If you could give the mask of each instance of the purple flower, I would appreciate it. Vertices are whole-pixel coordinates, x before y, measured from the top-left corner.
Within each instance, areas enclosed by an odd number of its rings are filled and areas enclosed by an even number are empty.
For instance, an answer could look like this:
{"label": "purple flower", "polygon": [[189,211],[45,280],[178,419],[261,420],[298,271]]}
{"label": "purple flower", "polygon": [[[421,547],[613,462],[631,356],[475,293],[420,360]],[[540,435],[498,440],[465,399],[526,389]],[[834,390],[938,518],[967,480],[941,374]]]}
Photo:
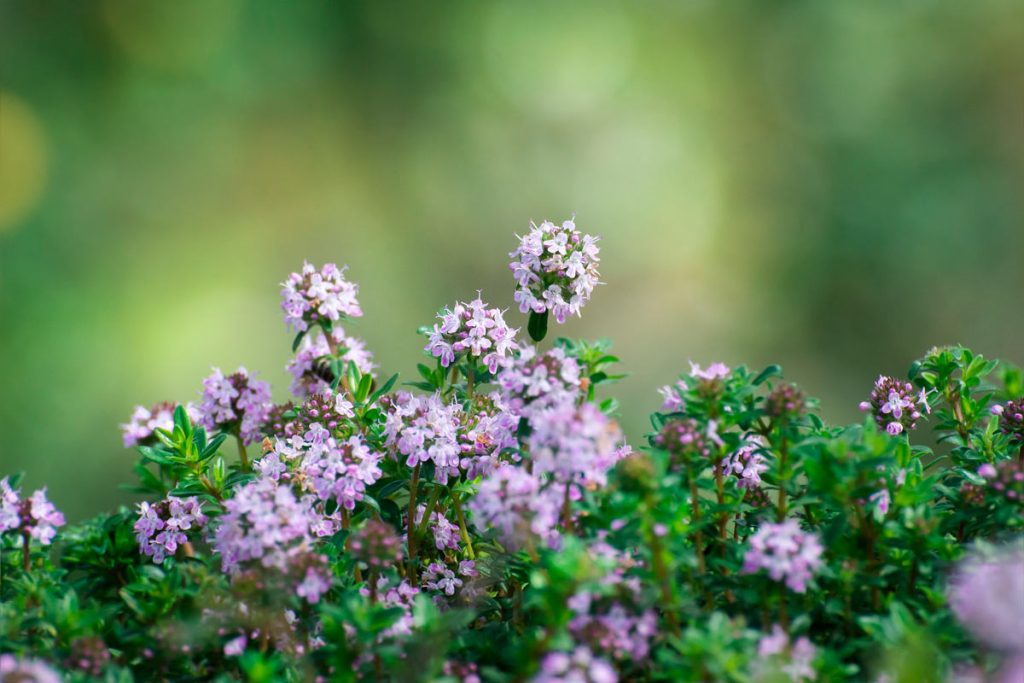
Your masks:
{"label": "purple flower", "polygon": [[816,680],[816,673],[813,663],[817,655],[817,649],[809,639],[802,636],[792,643],[789,636],[779,625],[775,625],[771,634],[765,635],[760,639],[758,646],[758,659],[754,663],[753,671],[755,680],[775,680],[779,673],[784,674],[787,680],[799,683]]}
{"label": "purple flower", "polygon": [[697,364],[690,360],[690,376],[694,378],[708,382],[712,382],[719,379],[724,379],[728,377],[731,371],[729,367],[723,363],[719,362],[715,362],[709,365],[707,369],[703,369]]}
{"label": "purple flower", "polygon": [[520,239],[519,247],[509,255],[512,259],[511,265],[517,285],[514,299],[519,304],[521,312],[552,313],[558,323],[563,323],[569,315],[580,315],[581,308],[589,300],[595,286],[599,283],[597,238],[578,232],[572,219],[557,226],[546,220],[539,226],[531,224],[531,231]]}
{"label": "purple flower", "polygon": [[364,341],[355,337],[347,336],[341,326],[334,326],[329,333],[330,340],[323,334],[309,334],[303,338],[294,358],[287,364],[287,370],[293,377],[290,387],[291,393],[298,398],[302,398],[321,393],[330,388],[330,383],[319,373],[320,367],[319,360],[332,356],[332,347],[340,352],[340,358],[347,365],[351,361],[362,374],[374,374],[373,354],[367,350]]}
{"label": "purple flower", "polygon": [[404,391],[398,391],[389,407],[384,430],[387,445],[405,458],[406,463],[410,468],[422,462],[431,461],[435,464],[435,478],[442,484],[447,483],[449,477],[459,477],[462,450],[459,441],[459,428],[461,417],[461,406],[454,403],[445,405],[439,393],[427,396],[416,396]]}
{"label": "purple flower", "polygon": [[[1024,441],[1024,397],[993,407],[993,413],[999,415],[1000,430],[1014,441],[1020,442]],[[996,408],[1000,409],[996,413]]]}
{"label": "purple flower", "polygon": [[62,513],[58,511],[46,497],[46,488],[37,490],[26,499],[20,499],[19,492],[11,488],[7,477],[0,479],[0,532],[15,531],[21,534],[26,544],[31,539],[35,539],[42,545],[50,545],[56,534],[56,528],[65,525],[65,519]]}
{"label": "purple flower", "polygon": [[244,367],[240,367],[236,373],[226,377],[221,372],[219,368],[214,368],[213,373],[203,381],[202,402],[199,408],[199,423],[209,431],[218,430],[238,435],[246,445],[262,438],[262,430],[269,417],[273,407],[270,388],[268,383],[251,378]]}
{"label": "purple flower", "polygon": [[760,474],[768,470],[768,466],[763,455],[768,446],[763,437],[759,435],[751,435],[745,443],[734,453],[721,460],[721,466],[725,474],[734,476],[738,479],[737,484],[741,489],[753,489],[759,487],[761,483]]}
{"label": "purple flower", "polygon": [[61,683],[61,676],[47,664],[43,661],[29,658],[19,659],[11,654],[2,654],[0,658],[0,681],[15,683]]}
{"label": "purple flower", "polygon": [[[468,410],[458,413],[461,418],[458,428],[458,439],[461,452],[460,466],[467,479],[472,479],[490,472],[499,464],[502,453],[510,449],[516,449],[519,444],[516,434],[520,419],[510,411],[500,395],[494,392],[487,395],[477,395],[469,405]],[[513,454],[512,459],[518,460],[518,454]]]}
{"label": "purple flower", "polygon": [[357,299],[358,286],[344,278],[345,268],[338,268],[334,263],[328,263],[318,270],[311,263],[305,262],[301,273],[292,273],[282,285],[282,310],[284,311],[286,324],[296,331],[306,331],[311,324],[328,324],[340,320],[342,316],[359,317],[363,314]]}
{"label": "purple flower", "polygon": [[199,530],[207,523],[207,517],[203,514],[199,499],[193,496],[188,498],[170,497],[153,504],[144,501],[139,504],[139,517],[134,526],[141,553],[151,557],[155,563],[159,564],[163,562],[166,556],[173,556],[179,547],[187,542],[188,538],[185,532],[194,529]]}
{"label": "purple flower", "polygon": [[663,398],[661,410],[669,412],[681,412],[685,404],[684,395],[688,388],[687,383],[683,380],[679,380],[673,385],[666,385],[658,389]]}
{"label": "purple flower", "polygon": [[505,399],[513,410],[522,415],[527,407],[547,408],[567,400],[574,400],[579,396],[581,389],[580,367],[575,359],[566,355],[562,348],[555,347],[539,355],[535,346],[521,346],[519,356],[507,362],[496,378]]}
{"label": "purple flower", "polygon": [[572,653],[560,652],[549,652],[541,662],[541,671],[533,678],[533,683],[617,683],[618,677],[614,668],[605,660],[594,656],[590,649],[585,646],[578,646]]}
{"label": "purple flower", "polygon": [[1024,588],[1024,543],[1017,543],[986,555],[977,553],[960,564],[950,583],[948,594],[949,603],[958,620],[985,646],[1019,657],[1024,656]]}
{"label": "purple flower", "polygon": [[310,604],[314,604],[318,603],[322,595],[331,589],[331,580],[330,575],[326,568],[321,566],[310,566],[307,570],[301,582],[296,586],[295,591],[298,596],[304,599]]}
{"label": "purple flower", "polygon": [[290,487],[271,480],[260,478],[246,484],[237,490],[234,497],[224,502],[225,511],[215,532],[213,540],[215,551],[221,555],[223,572],[233,573],[238,572],[242,564],[254,562],[263,567],[287,570],[290,560],[306,551],[312,541],[312,529],[320,517],[312,508],[312,501],[309,497],[297,498]]}
{"label": "purple flower", "polygon": [[807,583],[822,565],[821,557],[823,550],[817,535],[813,533],[803,532],[796,520],[788,520],[781,523],[765,523],[749,540],[750,547],[745,554],[743,572],[750,573],[765,570],[774,581],[783,581],[792,590],[799,593],[805,592]]}
{"label": "purple flower", "polygon": [[365,563],[369,567],[379,569],[402,561],[402,542],[392,526],[386,522],[376,519],[370,519],[365,525],[352,534],[349,544],[349,551],[353,557]]}
{"label": "purple flower", "polygon": [[479,296],[469,303],[456,302],[454,308],[446,309],[437,315],[442,323],[434,325],[425,350],[440,360],[443,367],[447,367],[461,357],[470,357],[484,363],[492,373],[496,373],[500,363],[519,347],[514,338],[518,330],[509,327],[504,321],[502,310],[488,307]]}
{"label": "purple flower", "polygon": [[226,657],[235,657],[240,656],[244,652],[247,645],[247,637],[243,634],[229,641],[224,645],[223,652]]}
{"label": "purple flower", "polygon": [[590,488],[606,485],[608,472],[625,453],[619,448],[623,443],[623,436],[617,424],[611,420],[591,402],[576,406],[574,402],[564,402],[555,407],[531,412],[529,423],[532,430],[527,440],[534,473],[540,475],[548,474],[556,482],[570,486],[570,496],[574,499],[580,498],[579,487]]}
{"label": "purple flower", "polygon": [[352,511],[357,503],[364,499],[366,486],[374,484],[383,475],[379,465],[383,455],[370,450],[360,436],[354,435],[343,441],[337,441],[329,436],[305,442],[306,449],[301,466],[305,480],[309,482],[319,499],[323,501],[334,500],[338,506]]}
{"label": "purple flower", "polygon": [[861,402],[858,407],[863,411],[871,412],[878,426],[894,436],[914,429],[921,414],[917,407],[923,406],[926,412],[931,412],[925,391],[915,396],[912,384],[892,377],[880,376],[876,382],[869,401]]}
{"label": "purple flower", "polygon": [[458,578],[455,572],[444,565],[436,562],[431,562],[428,566],[423,578],[423,584],[426,589],[439,591],[449,596],[454,595],[457,589],[463,585],[462,579]]}
{"label": "purple flower", "polygon": [[720,441],[715,430],[715,423],[711,422],[706,428],[693,418],[676,418],[665,422],[660,431],[653,437],[653,444],[657,447],[663,449],[673,456],[673,460],[680,459],[683,463],[695,461],[699,462],[711,457],[718,452],[718,445]]}
{"label": "purple flower", "polygon": [[519,467],[503,463],[481,481],[477,492],[468,504],[475,526],[482,531],[494,528],[501,543],[511,550],[516,550],[533,538],[539,538],[552,545],[558,542],[558,520],[563,497],[562,492],[554,487],[542,488],[541,478]]}
{"label": "purple flower", "polygon": [[[148,409],[142,406],[137,406],[133,412],[129,423],[121,425],[125,447],[129,448],[138,445],[152,445],[156,443],[155,430],[160,429],[170,432],[173,428],[173,414],[178,404],[163,401]],[[199,421],[200,417],[198,411],[192,403],[188,403],[185,407],[190,420],[194,423]]]}

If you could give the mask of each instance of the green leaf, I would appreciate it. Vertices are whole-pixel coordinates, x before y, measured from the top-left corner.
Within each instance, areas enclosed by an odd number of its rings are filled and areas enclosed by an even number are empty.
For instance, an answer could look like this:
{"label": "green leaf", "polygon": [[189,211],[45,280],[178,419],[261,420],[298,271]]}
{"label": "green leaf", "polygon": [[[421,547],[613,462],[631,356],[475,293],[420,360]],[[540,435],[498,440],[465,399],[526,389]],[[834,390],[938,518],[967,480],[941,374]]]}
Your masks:
{"label": "green leaf", "polygon": [[297,350],[302,340],[306,334],[306,330],[299,332],[295,337],[292,344],[292,351],[294,354]]}
{"label": "green leaf", "polygon": [[376,403],[379,399],[390,391],[398,380],[399,375],[396,373],[389,378],[385,384],[373,393],[370,397],[368,402],[371,404]]}
{"label": "green leaf", "polygon": [[782,367],[776,364],[768,366],[763,370],[752,380],[751,384],[758,387],[768,379],[775,376],[780,376],[782,373]]}
{"label": "green leaf", "polygon": [[530,312],[528,324],[528,332],[531,339],[536,342],[542,341],[545,337],[547,333],[549,313],[546,311],[542,313]]}

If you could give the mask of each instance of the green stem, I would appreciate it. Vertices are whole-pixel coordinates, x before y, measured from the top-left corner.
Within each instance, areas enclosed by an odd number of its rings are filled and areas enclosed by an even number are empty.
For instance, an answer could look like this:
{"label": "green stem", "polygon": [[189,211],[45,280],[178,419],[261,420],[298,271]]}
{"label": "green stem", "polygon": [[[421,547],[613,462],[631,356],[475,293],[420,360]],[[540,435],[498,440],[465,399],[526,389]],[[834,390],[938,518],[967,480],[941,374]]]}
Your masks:
{"label": "green stem", "polygon": [[458,492],[453,492],[452,497],[453,505],[456,515],[462,539],[466,545],[468,554],[471,560],[475,559],[475,554],[470,536],[467,528]]}
{"label": "green stem", "polygon": [[30,566],[30,537],[28,533],[23,533],[22,540],[23,538],[23,569],[26,574],[29,572]]}
{"label": "green stem", "polygon": [[435,484],[433,488],[417,532],[418,536],[425,537],[430,518],[433,512],[440,494],[441,487]]}
{"label": "green stem", "polygon": [[785,520],[787,509],[787,494],[786,487],[788,476],[786,471],[788,450],[788,443],[784,435],[780,441],[779,478],[779,488],[777,505],[778,509],[777,513],[778,523]]}
{"label": "green stem", "polygon": [[471,360],[466,378],[467,382],[467,395],[471,400],[474,395],[475,369],[475,362]]}
{"label": "green stem", "polygon": [[408,579],[413,587],[418,586],[418,578],[415,570],[416,564],[416,538],[414,521],[417,495],[417,489],[419,478],[421,463],[417,462],[414,468],[410,482],[408,507],[407,530]]}
{"label": "green stem", "polygon": [[698,574],[702,576],[705,572],[705,561],[703,543],[703,535],[700,528],[701,519],[701,515],[699,503],[699,495],[696,478],[691,469],[689,473],[692,513],[692,521],[697,530],[694,535],[694,541],[696,548],[696,554],[698,565]]}
{"label": "green stem", "polygon": [[236,433],[236,439],[241,465],[243,470],[249,470],[249,463],[247,453],[247,448],[245,445],[241,436]]}

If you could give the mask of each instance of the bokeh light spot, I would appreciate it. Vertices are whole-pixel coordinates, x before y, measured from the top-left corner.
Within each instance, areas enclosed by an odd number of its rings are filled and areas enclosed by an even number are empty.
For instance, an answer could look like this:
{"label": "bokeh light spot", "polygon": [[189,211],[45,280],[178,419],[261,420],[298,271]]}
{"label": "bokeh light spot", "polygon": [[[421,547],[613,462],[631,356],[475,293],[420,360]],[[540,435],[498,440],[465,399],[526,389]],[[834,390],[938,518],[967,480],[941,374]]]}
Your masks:
{"label": "bokeh light spot", "polygon": [[0,91],[0,232],[12,229],[27,215],[38,202],[45,187],[48,168],[48,147],[43,126],[29,105],[13,94]]}

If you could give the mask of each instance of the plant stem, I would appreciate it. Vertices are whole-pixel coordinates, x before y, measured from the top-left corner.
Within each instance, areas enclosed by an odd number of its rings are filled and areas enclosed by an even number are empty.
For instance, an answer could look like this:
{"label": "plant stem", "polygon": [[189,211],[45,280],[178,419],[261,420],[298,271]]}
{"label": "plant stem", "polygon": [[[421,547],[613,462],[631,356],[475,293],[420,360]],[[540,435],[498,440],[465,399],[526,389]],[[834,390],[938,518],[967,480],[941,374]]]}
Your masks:
{"label": "plant stem", "polygon": [[777,521],[780,522],[784,521],[787,509],[787,494],[786,485],[788,476],[786,471],[788,450],[788,443],[784,435],[780,441],[779,478],[779,483]]}
{"label": "plant stem", "polygon": [[724,554],[725,550],[725,544],[727,537],[727,528],[729,515],[724,508],[724,486],[722,468],[717,464],[714,469],[715,475],[717,499],[720,509],[718,516],[719,538],[721,542],[720,548],[720,552]]}
{"label": "plant stem", "polygon": [[572,534],[573,532],[573,528],[571,512],[570,486],[567,482],[565,489],[565,492],[563,501],[562,516],[563,527],[566,532]]}
{"label": "plant stem", "polygon": [[427,528],[429,524],[430,517],[434,511],[440,493],[441,487],[435,484],[433,488],[422,518],[417,534],[418,536],[422,537],[426,535]]}
{"label": "plant stem", "polygon": [[468,555],[471,560],[475,559],[475,554],[470,536],[467,527],[461,505],[459,494],[453,491],[452,496],[453,505],[456,515],[461,537],[467,548]]}
{"label": "plant stem", "polygon": [[240,434],[236,434],[236,439],[241,465],[243,470],[249,470],[249,463],[247,453],[247,449]]}
{"label": "plant stem", "polygon": [[[675,610],[670,573],[665,563],[664,550],[660,538],[651,527],[648,532],[654,572],[659,583],[663,605],[661,607],[666,616],[670,628],[673,634],[679,635],[680,627]],[[652,506],[652,495],[648,492],[647,499],[647,506],[649,510]]]}
{"label": "plant stem", "polygon": [[413,587],[418,586],[418,578],[415,570],[416,552],[416,538],[414,521],[417,495],[417,489],[419,478],[421,463],[417,462],[414,468],[410,482],[408,509],[407,532],[408,574],[408,579]]}
{"label": "plant stem", "polygon": [[702,576],[705,572],[705,561],[703,543],[703,535],[700,529],[701,515],[699,503],[699,496],[696,478],[691,469],[689,473],[692,513],[692,523],[697,529],[694,535],[694,540],[698,565],[698,574]]}
{"label": "plant stem", "polygon": [[467,386],[467,396],[471,399],[474,395],[475,369],[475,360],[469,366],[467,376],[466,374]]}
{"label": "plant stem", "polygon": [[28,533],[23,533],[22,537],[23,541],[23,569],[26,574],[29,572],[30,566],[30,537]]}

